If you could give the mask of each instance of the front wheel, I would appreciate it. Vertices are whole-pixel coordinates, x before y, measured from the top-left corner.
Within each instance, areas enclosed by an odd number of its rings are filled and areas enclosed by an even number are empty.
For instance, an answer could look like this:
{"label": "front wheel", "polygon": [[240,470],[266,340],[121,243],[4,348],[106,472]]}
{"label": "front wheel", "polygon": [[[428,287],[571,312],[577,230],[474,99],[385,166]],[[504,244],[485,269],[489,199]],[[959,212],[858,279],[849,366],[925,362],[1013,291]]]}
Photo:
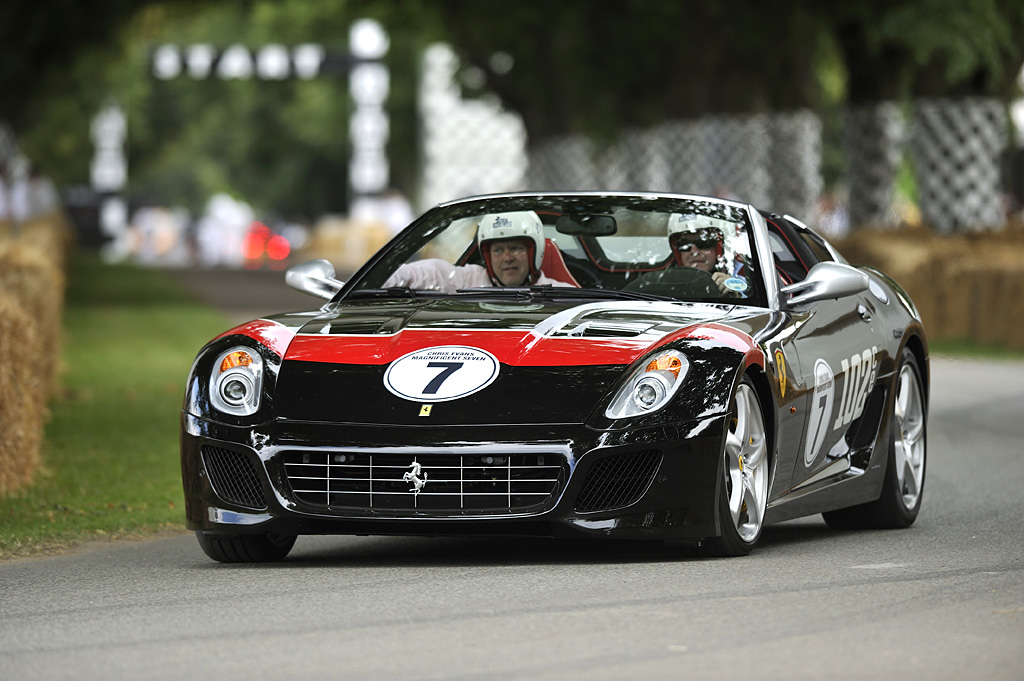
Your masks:
{"label": "front wheel", "polygon": [[926,407],[920,371],[916,359],[910,350],[904,349],[897,378],[886,470],[881,493],[877,500],[861,505],[829,512],[823,514],[826,524],[836,529],[857,529],[876,528],[899,529],[908,527],[914,523],[921,507],[925,475],[926,453]]}
{"label": "front wheel", "polygon": [[296,535],[256,534],[243,535],[223,534],[210,534],[197,531],[196,536],[203,551],[211,558],[220,562],[231,563],[275,562],[284,559],[292,548],[296,540]]}
{"label": "front wheel", "polygon": [[723,452],[723,475],[720,481],[719,513],[721,521],[721,535],[705,540],[704,547],[710,556],[736,556],[747,555],[754,549],[761,535],[768,494],[769,466],[769,446],[763,413],[757,394],[748,377],[744,378],[733,396]]}

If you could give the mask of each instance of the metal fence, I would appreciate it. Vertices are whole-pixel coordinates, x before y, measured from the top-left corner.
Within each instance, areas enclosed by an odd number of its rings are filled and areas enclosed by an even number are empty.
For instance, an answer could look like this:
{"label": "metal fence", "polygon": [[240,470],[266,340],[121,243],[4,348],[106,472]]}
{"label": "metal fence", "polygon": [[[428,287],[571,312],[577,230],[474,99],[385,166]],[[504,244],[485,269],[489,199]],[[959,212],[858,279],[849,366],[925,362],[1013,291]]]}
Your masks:
{"label": "metal fence", "polygon": [[464,100],[456,80],[459,62],[449,47],[437,44],[426,55],[421,92],[421,114],[423,122],[423,162],[419,209],[470,193],[524,190],[644,190],[695,193],[734,197],[777,212],[820,221],[835,213],[842,214],[835,231],[845,231],[846,225],[891,227],[907,218],[897,207],[896,183],[901,169],[908,162],[915,178],[918,208],[924,222],[941,232],[1005,225],[1007,192],[1000,169],[1011,131],[1006,102],[997,99],[915,100],[908,105],[892,102],[848,109],[842,117],[841,156],[846,160],[838,183],[839,206],[826,194],[822,176],[823,126],[819,115],[809,110],[747,115],[710,115],[691,120],[669,122],[644,130],[626,130],[612,143],[579,135],[527,140],[520,117],[503,109],[493,100]]}

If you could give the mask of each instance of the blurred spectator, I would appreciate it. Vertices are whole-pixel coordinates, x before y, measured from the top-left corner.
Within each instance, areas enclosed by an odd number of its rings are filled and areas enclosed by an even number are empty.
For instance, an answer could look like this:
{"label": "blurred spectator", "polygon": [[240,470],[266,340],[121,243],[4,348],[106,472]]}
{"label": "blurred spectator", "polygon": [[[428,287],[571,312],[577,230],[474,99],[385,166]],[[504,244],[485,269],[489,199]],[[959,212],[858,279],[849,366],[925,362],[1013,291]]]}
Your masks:
{"label": "blurred spectator", "polygon": [[0,224],[6,223],[11,220],[7,183],[6,177],[2,168],[0,168]]}
{"label": "blurred spectator", "polygon": [[13,178],[9,192],[9,200],[10,204],[9,208],[12,221],[19,224],[27,221],[32,217],[31,194],[31,187],[28,175],[23,173]]}
{"label": "blurred spectator", "polygon": [[380,206],[383,220],[388,227],[392,236],[399,232],[412,222],[415,217],[410,204],[403,194],[396,189],[392,188],[387,191],[382,198]]}
{"label": "blurred spectator", "polygon": [[235,200],[226,194],[217,194],[211,198],[207,205],[206,214],[198,221],[196,238],[199,264],[205,267],[224,266],[236,268],[245,264],[243,241],[251,226],[254,216],[253,210],[247,203]]}
{"label": "blurred spectator", "polygon": [[727,185],[723,183],[717,183],[712,190],[712,196],[733,201],[741,202],[741,198]]}
{"label": "blurred spectator", "polygon": [[38,217],[47,215],[58,209],[59,205],[58,194],[50,178],[33,169],[30,174],[29,183],[31,217]]}
{"label": "blurred spectator", "polygon": [[827,238],[839,238],[844,236],[850,231],[849,216],[846,206],[835,193],[827,193],[821,196],[819,203],[818,231]]}
{"label": "blurred spectator", "polygon": [[181,209],[172,210],[162,207],[151,207],[147,206],[136,211],[131,224],[131,247],[138,262],[142,264],[155,265],[183,265],[188,259],[187,247],[185,236],[188,220],[188,212]]}

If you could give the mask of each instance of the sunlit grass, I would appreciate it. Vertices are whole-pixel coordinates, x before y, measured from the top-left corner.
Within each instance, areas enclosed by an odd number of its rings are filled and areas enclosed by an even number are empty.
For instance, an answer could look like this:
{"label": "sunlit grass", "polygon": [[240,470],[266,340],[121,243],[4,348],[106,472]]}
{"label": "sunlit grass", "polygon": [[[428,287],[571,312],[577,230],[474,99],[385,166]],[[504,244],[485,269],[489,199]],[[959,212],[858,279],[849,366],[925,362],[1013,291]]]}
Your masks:
{"label": "sunlit grass", "polygon": [[929,353],[934,355],[961,358],[984,359],[1024,360],[1024,351],[1009,349],[1003,347],[982,345],[970,340],[941,340],[929,340]]}
{"label": "sunlit grass", "polygon": [[178,457],[178,420],[185,379],[197,350],[208,340],[228,326],[223,316],[191,298],[167,273],[124,266],[105,266],[90,254],[77,255],[69,275],[64,325],[61,390],[52,403],[42,452],[43,468],[32,486],[13,497],[0,500],[0,557],[42,554],[91,540],[125,536],[145,536],[183,529],[183,500]]}

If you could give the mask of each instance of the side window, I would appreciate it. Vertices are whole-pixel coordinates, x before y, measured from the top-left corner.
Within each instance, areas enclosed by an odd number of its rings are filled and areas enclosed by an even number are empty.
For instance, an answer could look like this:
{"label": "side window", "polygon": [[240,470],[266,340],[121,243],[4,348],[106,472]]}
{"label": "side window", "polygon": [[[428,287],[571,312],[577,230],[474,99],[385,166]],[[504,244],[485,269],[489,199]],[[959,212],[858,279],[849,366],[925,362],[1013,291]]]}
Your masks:
{"label": "side window", "polygon": [[809,230],[801,230],[800,234],[808,247],[819,261],[833,261],[848,264],[844,257],[828,242],[823,238],[817,234]]}
{"label": "side window", "polygon": [[817,262],[828,261],[833,261],[834,259],[832,255],[821,238],[809,231],[800,231],[800,236],[806,245],[812,252]]}
{"label": "side window", "polygon": [[803,280],[807,273],[807,269],[801,260],[782,234],[780,234],[769,222],[769,239],[777,273],[781,280],[783,286]]}

